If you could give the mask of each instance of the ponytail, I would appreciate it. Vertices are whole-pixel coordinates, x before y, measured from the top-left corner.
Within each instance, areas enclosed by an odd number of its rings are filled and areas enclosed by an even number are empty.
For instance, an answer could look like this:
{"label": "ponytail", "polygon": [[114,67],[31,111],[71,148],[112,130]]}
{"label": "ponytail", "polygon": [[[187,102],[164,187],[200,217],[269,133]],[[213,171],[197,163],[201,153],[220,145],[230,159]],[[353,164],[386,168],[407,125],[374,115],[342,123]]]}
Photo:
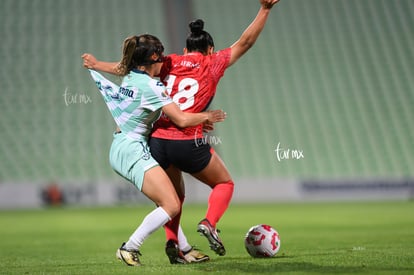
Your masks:
{"label": "ponytail", "polygon": [[125,39],[123,43],[123,54],[121,62],[119,64],[117,69],[119,74],[123,76],[127,74],[135,67],[133,63],[133,57],[137,44],[138,37],[136,36],[130,36]]}
{"label": "ponytail", "polygon": [[[144,66],[153,64],[157,62],[162,62],[161,59],[164,48],[160,40],[156,37],[152,35],[148,34],[137,36],[131,36],[125,39],[123,45],[123,55],[117,69],[117,74],[124,76],[128,74],[132,70],[140,66]],[[160,58],[157,60],[152,60],[151,57],[155,52]]]}

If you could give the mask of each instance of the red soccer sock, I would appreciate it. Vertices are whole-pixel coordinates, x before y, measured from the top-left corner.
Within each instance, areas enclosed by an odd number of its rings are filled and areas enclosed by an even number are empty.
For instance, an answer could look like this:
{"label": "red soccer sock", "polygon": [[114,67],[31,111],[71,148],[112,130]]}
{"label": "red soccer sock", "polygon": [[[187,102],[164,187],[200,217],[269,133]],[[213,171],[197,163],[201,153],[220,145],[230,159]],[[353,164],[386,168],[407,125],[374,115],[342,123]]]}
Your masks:
{"label": "red soccer sock", "polygon": [[231,200],[234,188],[234,184],[232,180],[218,184],[213,188],[210,194],[208,201],[208,207],[206,217],[212,226],[215,227],[217,223],[224,214],[228,207]]}
{"label": "red soccer sock", "polygon": [[166,236],[167,242],[168,240],[172,240],[175,241],[178,245],[178,234],[177,234],[181,216],[182,211],[182,207],[184,200],[184,198],[180,199],[181,203],[180,208],[180,212],[171,220],[164,225]]}

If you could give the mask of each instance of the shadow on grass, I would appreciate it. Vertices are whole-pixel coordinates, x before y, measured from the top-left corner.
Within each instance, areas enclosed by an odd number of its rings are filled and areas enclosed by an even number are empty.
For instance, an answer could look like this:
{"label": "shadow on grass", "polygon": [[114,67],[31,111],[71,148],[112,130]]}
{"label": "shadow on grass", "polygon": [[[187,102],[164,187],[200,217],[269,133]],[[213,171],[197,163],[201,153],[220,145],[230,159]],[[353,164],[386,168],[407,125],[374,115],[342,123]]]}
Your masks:
{"label": "shadow on grass", "polygon": [[298,261],[294,261],[292,256],[280,256],[282,257],[263,259],[251,259],[246,261],[246,259],[241,257],[239,258],[235,257],[231,258],[229,257],[225,259],[217,261],[214,260],[209,263],[197,265],[197,270],[208,272],[214,272],[218,271],[231,274],[232,273],[236,274],[241,273],[257,273],[272,274],[286,272],[308,272],[324,274],[332,274],[337,273],[348,274],[366,272],[374,273],[379,272],[390,272],[390,274],[394,272],[405,272],[409,273],[414,272],[414,268],[391,267],[385,268],[369,266],[343,266],[321,265],[308,262]]}

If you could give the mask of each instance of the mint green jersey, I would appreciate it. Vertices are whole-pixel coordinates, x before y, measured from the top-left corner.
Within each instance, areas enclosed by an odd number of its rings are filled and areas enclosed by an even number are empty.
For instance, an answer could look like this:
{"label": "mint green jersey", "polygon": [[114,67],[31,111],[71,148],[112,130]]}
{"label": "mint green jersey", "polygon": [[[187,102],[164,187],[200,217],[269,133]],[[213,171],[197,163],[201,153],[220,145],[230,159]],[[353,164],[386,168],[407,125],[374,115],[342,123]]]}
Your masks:
{"label": "mint green jersey", "polygon": [[96,71],[89,70],[110,111],[116,123],[123,133],[134,139],[143,139],[147,140],[151,132],[153,124],[160,116],[162,107],[173,102],[171,98],[167,95],[165,86],[160,82],[152,78],[144,72],[138,70],[134,70],[124,77],[121,85],[119,86],[110,81]]}

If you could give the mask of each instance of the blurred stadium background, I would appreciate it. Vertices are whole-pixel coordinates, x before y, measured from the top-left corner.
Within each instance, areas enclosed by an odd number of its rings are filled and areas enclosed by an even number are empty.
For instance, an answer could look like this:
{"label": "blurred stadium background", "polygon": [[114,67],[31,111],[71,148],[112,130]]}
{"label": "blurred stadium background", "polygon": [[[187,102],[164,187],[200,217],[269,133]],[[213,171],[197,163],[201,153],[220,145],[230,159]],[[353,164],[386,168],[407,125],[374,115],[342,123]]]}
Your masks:
{"label": "blurred stadium background", "polygon": [[[274,9],[258,42],[237,64],[228,70],[219,85],[213,108],[222,108],[228,112],[228,120],[218,126],[209,138],[226,163],[237,183],[235,201],[263,201],[325,199],[411,198],[414,193],[414,129],[413,125],[414,113],[414,0],[387,1],[383,0],[282,0]],[[201,17],[205,22],[205,29],[213,35],[217,49],[228,47],[237,39],[255,16],[259,7],[258,0],[119,0],[1,0],[0,5],[0,35],[2,39],[0,54],[0,81],[2,88],[0,102],[0,207],[34,207],[42,204],[42,191],[54,183],[63,191],[68,202],[82,204],[102,204],[145,200],[114,173],[107,162],[114,123],[86,70],[82,66],[81,54],[89,51],[101,59],[115,61],[120,59],[122,40],[129,35],[144,33],[156,34],[164,43],[167,53],[183,51],[188,21]],[[206,193],[201,185],[186,177],[189,201],[205,201]]]}

